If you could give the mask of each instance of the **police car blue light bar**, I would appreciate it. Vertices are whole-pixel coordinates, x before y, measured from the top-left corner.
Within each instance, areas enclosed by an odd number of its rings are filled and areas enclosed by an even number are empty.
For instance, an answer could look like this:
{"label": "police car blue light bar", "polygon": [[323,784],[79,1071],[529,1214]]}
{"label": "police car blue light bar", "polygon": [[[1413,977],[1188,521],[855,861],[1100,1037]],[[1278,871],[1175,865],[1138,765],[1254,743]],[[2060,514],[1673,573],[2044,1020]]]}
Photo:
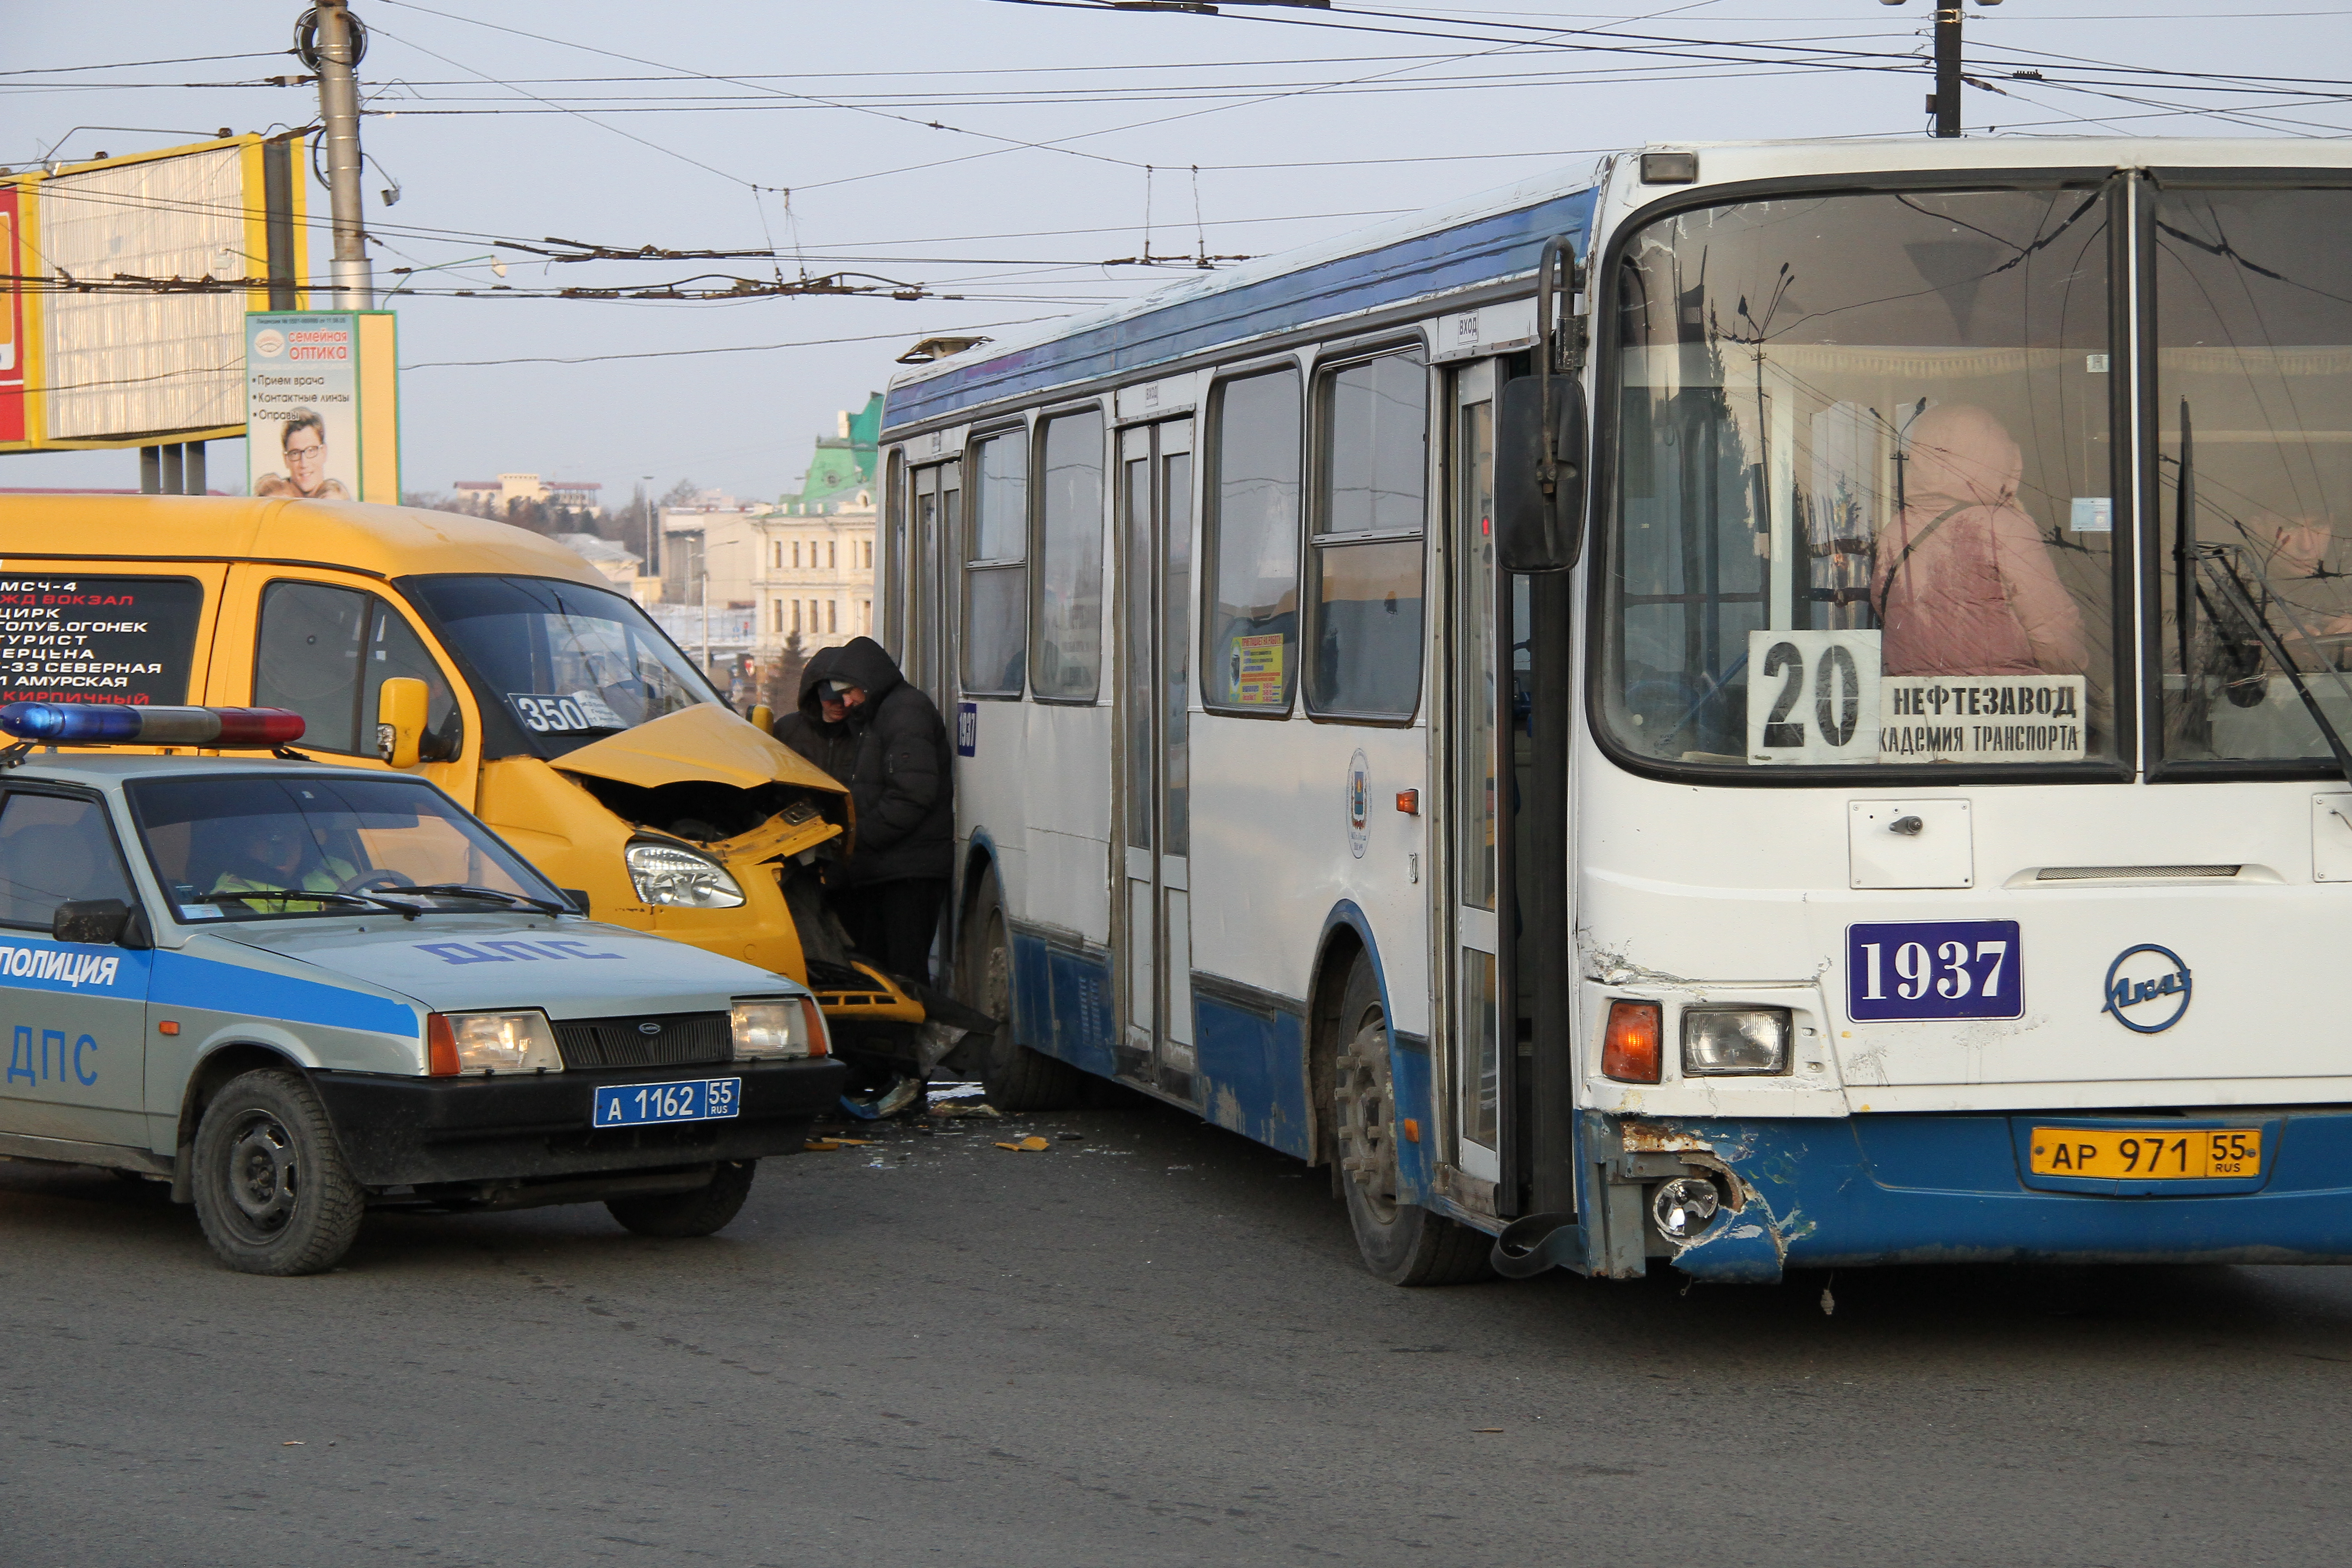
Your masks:
{"label": "police car blue light bar", "polygon": [[0,731],[17,741],[43,744],[148,744],[234,747],[277,747],[301,738],[306,721],[300,714],[278,708],[225,708],[38,702],[21,701],[0,706]]}

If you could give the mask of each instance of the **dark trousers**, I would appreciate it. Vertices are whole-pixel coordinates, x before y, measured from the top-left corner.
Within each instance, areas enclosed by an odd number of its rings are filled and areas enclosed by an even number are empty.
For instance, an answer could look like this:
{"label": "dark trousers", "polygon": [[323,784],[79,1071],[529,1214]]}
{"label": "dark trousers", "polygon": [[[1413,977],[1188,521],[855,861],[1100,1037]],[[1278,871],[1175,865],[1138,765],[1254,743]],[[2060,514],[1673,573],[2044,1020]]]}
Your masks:
{"label": "dark trousers", "polygon": [[950,884],[947,879],[908,879],[852,887],[835,894],[835,906],[860,955],[887,972],[929,983],[929,959],[940,911]]}

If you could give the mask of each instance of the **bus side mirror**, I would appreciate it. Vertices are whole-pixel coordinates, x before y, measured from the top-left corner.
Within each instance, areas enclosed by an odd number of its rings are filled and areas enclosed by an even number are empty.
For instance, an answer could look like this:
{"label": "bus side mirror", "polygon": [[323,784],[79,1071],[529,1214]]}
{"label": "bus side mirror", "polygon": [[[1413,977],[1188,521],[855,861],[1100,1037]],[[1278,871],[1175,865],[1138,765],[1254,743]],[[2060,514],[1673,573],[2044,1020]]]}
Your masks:
{"label": "bus side mirror", "polygon": [[429,691],[425,681],[413,678],[390,678],[379,686],[376,750],[379,759],[396,768],[410,769],[419,765],[422,741],[428,723]]}
{"label": "bus side mirror", "polygon": [[[1572,568],[1580,555],[1585,505],[1585,451],[1588,421],[1582,384],[1570,376],[1552,377],[1553,430],[1545,430],[1541,382],[1533,376],[1507,380],[1500,389],[1496,420],[1495,518],[1497,552],[1504,569],[1517,574],[1550,573]],[[1551,458],[1551,484],[1548,492],[1544,483],[1547,458]]]}

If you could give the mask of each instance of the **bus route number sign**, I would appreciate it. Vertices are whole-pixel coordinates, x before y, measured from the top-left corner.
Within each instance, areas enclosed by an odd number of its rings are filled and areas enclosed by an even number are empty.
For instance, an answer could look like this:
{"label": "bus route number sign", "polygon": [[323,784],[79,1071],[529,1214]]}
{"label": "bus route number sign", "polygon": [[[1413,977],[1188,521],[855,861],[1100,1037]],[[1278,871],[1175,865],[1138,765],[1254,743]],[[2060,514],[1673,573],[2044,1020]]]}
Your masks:
{"label": "bus route number sign", "polygon": [[2011,921],[1860,923],[1847,927],[1848,1015],[1855,1022],[2018,1018],[2022,1016],[2022,959],[2019,923]]}

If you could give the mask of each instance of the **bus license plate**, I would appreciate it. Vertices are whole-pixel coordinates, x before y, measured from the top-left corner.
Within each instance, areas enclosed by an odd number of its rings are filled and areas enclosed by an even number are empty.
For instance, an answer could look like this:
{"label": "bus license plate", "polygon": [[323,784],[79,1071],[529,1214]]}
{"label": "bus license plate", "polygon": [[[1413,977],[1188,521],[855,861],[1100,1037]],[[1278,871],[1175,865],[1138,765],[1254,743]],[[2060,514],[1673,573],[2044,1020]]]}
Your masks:
{"label": "bus license plate", "polygon": [[2258,1128],[2207,1129],[2184,1131],[2155,1129],[2123,1130],[2035,1127],[2032,1133],[2030,1164],[2032,1174],[2075,1177],[2168,1180],[2227,1179],[2258,1176],[2262,1164],[2262,1131]]}
{"label": "bus license plate", "polygon": [[741,1080],[739,1077],[650,1084],[600,1087],[593,1089],[593,1126],[599,1128],[734,1118],[739,1112]]}

